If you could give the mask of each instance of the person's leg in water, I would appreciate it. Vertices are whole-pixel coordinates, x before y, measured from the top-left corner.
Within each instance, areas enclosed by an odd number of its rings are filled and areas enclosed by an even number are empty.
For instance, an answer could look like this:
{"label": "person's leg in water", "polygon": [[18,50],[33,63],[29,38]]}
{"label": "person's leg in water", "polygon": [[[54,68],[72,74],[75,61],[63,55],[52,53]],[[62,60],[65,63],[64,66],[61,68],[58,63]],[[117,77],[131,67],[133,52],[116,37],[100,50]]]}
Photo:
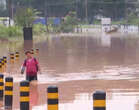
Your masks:
{"label": "person's leg in water", "polygon": [[31,81],[31,77],[28,75],[26,75],[26,80],[30,82]]}
{"label": "person's leg in water", "polygon": [[37,75],[32,76],[26,75],[26,80],[30,82],[34,80],[38,81],[37,80]]}

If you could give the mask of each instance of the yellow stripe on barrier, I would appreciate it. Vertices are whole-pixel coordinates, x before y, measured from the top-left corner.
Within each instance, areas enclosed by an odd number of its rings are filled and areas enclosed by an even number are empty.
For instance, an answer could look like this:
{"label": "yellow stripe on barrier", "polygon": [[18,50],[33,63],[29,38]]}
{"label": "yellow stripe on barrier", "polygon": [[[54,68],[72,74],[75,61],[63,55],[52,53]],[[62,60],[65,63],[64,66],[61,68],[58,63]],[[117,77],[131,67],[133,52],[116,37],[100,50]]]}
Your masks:
{"label": "yellow stripe on barrier", "polygon": [[6,81],[5,86],[7,86],[10,87],[8,86],[12,87],[13,86],[13,82],[7,82]]}
{"label": "yellow stripe on barrier", "polygon": [[5,88],[2,86],[0,86],[0,90],[3,90]]}
{"label": "yellow stripe on barrier", "polygon": [[95,108],[96,107],[105,107],[106,105],[106,104],[105,100],[94,100],[93,104]]}
{"label": "yellow stripe on barrier", "polygon": [[48,99],[58,99],[58,93],[48,93],[47,95]]}
{"label": "yellow stripe on barrier", "polygon": [[29,92],[29,87],[20,87],[20,91],[23,92]]}
{"label": "yellow stripe on barrier", "polygon": [[3,82],[3,79],[0,79],[0,82]]}
{"label": "yellow stripe on barrier", "polygon": [[5,91],[5,95],[13,95],[13,91]]}
{"label": "yellow stripe on barrier", "polygon": [[48,110],[58,110],[58,104],[54,105],[48,105]]}
{"label": "yellow stripe on barrier", "polygon": [[29,102],[29,97],[25,97],[24,96],[20,97],[20,102]]}

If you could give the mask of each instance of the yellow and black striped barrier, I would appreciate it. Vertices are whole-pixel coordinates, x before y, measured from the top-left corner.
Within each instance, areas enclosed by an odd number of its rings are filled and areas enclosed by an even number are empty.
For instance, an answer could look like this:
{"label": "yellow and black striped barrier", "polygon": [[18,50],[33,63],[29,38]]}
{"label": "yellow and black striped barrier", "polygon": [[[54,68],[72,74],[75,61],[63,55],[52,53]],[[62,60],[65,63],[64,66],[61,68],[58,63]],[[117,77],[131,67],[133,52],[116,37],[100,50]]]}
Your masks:
{"label": "yellow and black striped barrier", "polygon": [[30,102],[29,97],[29,82],[27,81],[22,81],[20,84],[20,110],[29,110],[29,100]]}
{"label": "yellow and black striped barrier", "polygon": [[11,53],[10,56],[10,63],[14,63],[14,53]]}
{"label": "yellow and black striped barrier", "polygon": [[31,49],[31,53],[34,54],[34,49]]}
{"label": "yellow and black striped barrier", "polygon": [[7,65],[7,57],[5,56],[3,57],[4,65],[4,71],[6,71]]}
{"label": "yellow and black striped barrier", "polygon": [[19,59],[19,52],[16,52],[15,55],[15,60],[18,61]]}
{"label": "yellow and black striped barrier", "polygon": [[47,90],[47,100],[48,106],[48,110],[58,110],[58,102],[59,104],[58,97],[58,87],[54,86],[49,86]]}
{"label": "yellow and black striped barrier", "polygon": [[4,72],[2,70],[2,59],[0,59],[0,73]]}
{"label": "yellow and black striped barrier", "polygon": [[39,49],[36,49],[36,53],[38,56],[39,52]]}
{"label": "yellow and black striped barrier", "polygon": [[3,57],[5,65],[7,65],[7,57],[5,56]]}
{"label": "yellow and black striped barrier", "polygon": [[4,86],[3,76],[4,78],[3,74],[0,74],[0,100],[3,100],[3,96]]}
{"label": "yellow and black striped barrier", "polygon": [[2,58],[2,72],[6,71],[5,70],[5,67],[4,58]]}
{"label": "yellow and black striped barrier", "polygon": [[5,99],[4,103],[5,109],[12,109],[13,97],[13,78],[11,77],[6,77],[5,80],[5,88],[4,95]]}
{"label": "yellow and black striped barrier", "polygon": [[106,110],[106,92],[102,91],[96,91],[93,95],[93,110]]}

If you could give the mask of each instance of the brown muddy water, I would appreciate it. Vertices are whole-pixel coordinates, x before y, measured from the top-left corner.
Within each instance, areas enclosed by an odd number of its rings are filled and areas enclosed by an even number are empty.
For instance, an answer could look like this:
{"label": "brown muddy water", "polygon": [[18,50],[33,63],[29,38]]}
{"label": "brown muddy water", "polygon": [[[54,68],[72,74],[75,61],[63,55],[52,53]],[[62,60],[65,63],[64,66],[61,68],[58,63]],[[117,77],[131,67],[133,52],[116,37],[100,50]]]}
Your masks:
{"label": "brown muddy water", "polygon": [[[95,37],[95,35],[81,37],[80,36],[72,37],[50,36],[46,38],[39,42],[35,41],[33,42],[27,41],[23,44],[19,42],[1,42],[0,45],[1,56],[6,55],[10,52],[14,52],[18,50],[20,53],[20,60],[14,64],[8,63],[8,68],[4,76],[14,76],[14,89],[13,110],[19,110],[19,82],[25,79],[25,75],[20,75],[20,68],[25,58],[24,54],[24,50],[31,48],[39,48],[40,50],[38,55],[34,55],[39,61],[41,66],[42,74],[38,75],[38,85],[31,84],[30,89],[30,110],[47,110],[46,88],[51,85],[57,85],[59,88],[59,100],[60,102],[59,106],[59,110],[93,110],[93,105],[92,94],[97,90],[103,90],[107,92],[107,97],[106,106],[107,110],[139,110],[139,38],[132,35],[112,35],[114,36],[106,35],[102,35]],[[1,102],[1,109],[3,110],[3,102]]]}

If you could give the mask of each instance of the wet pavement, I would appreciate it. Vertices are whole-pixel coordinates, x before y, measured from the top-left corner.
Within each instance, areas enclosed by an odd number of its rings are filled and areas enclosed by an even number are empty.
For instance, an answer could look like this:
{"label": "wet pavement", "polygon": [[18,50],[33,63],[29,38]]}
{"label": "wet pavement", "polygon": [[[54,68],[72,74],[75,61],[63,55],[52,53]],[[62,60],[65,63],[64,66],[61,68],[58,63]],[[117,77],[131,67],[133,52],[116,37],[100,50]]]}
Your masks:
{"label": "wet pavement", "polygon": [[[122,109],[131,110],[139,110],[139,55],[139,36],[131,35],[112,35],[112,36],[104,34],[96,37],[95,35],[80,37],[81,36],[71,37],[50,36],[45,38],[41,41],[36,41],[32,42],[28,41],[23,44],[22,42],[16,42],[0,43],[1,56],[6,55],[10,52],[14,52],[18,50],[20,53],[20,60],[12,64],[8,63],[8,66],[5,76],[14,76],[14,93],[13,110],[19,110],[19,82],[25,79],[25,75],[21,75],[20,72],[21,65],[25,58],[24,54],[24,50],[31,48],[39,48],[39,55],[34,55],[39,61],[41,66],[42,74],[38,74],[38,80],[37,84],[33,82],[30,87],[30,110],[40,110],[47,109],[47,103],[46,90],[48,86],[53,85],[57,85],[59,88],[59,99],[60,103],[59,106],[59,110],[74,110],[78,109],[83,110],[93,110],[93,105],[92,94],[97,90],[103,90],[107,92],[107,100],[106,102],[107,106],[107,110],[124,110]],[[0,106],[2,106],[3,102],[0,102]]]}

